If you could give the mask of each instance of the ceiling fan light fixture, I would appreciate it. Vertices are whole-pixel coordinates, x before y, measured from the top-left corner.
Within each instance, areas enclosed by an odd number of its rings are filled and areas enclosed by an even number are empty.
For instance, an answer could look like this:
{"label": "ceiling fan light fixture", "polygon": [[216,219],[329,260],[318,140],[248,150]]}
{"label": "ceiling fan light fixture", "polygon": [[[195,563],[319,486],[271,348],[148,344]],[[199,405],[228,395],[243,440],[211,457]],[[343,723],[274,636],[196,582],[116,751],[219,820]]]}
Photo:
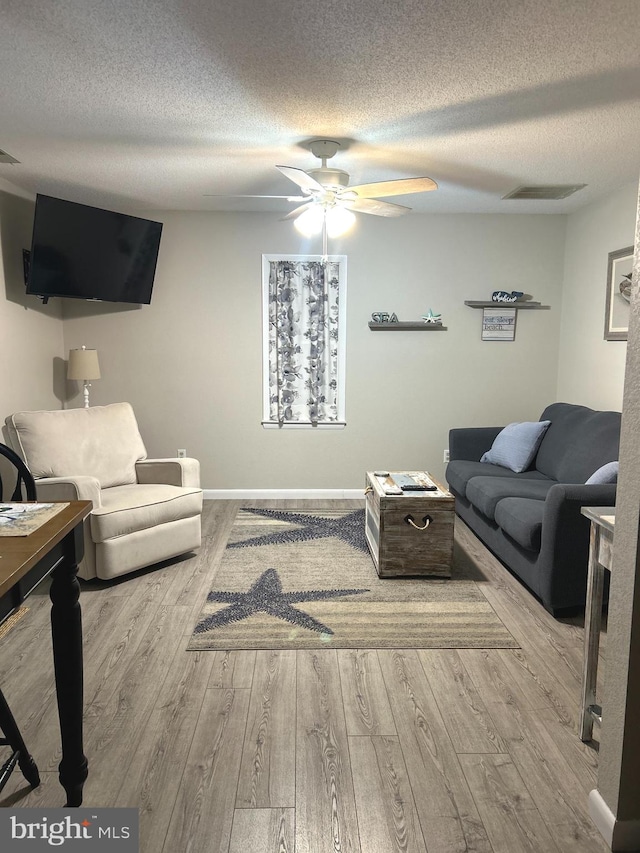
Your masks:
{"label": "ceiling fan light fixture", "polygon": [[318,205],[314,205],[305,211],[294,220],[294,226],[299,233],[306,237],[310,237],[320,233],[323,227],[324,219],[324,210],[322,206]]}
{"label": "ceiling fan light fixture", "polygon": [[336,205],[329,208],[326,213],[327,232],[329,236],[333,238],[341,236],[352,228],[356,220],[355,214],[350,210],[340,205]]}

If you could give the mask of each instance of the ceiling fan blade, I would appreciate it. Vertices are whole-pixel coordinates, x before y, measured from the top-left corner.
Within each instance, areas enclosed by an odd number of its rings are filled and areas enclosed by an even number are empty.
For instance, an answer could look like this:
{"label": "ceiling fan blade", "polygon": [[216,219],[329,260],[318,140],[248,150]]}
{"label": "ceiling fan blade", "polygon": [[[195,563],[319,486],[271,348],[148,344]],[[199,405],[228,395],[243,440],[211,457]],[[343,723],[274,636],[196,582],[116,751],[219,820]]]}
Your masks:
{"label": "ceiling fan blade", "polygon": [[356,192],[359,198],[370,198],[390,196],[430,191],[437,189],[437,183],[430,178],[424,177],[411,178],[392,180],[347,187],[350,192]]}
{"label": "ceiling fan blade", "polygon": [[379,201],[374,199],[360,198],[352,200],[346,200],[341,202],[343,206],[356,212],[378,215],[378,216],[393,217],[400,216],[409,212],[412,208],[392,203]]}
{"label": "ceiling fan blade", "polygon": [[295,196],[273,195],[261,195],[239,194],[203,194],[203,197],[235,198],[250,198],[273,199],[280,199],[293,202],[296,201],[306,201],[308,197],[306,196]]}
{"label": "ceiling fan blade", "polygon": [[303,204],[296,208],[285,216],[279,221],[293,220],[299,217],[303,213],[307,210],[314,206],[317,203],[314,201],[310,201],[304,204]]}
{"label": "ceiling fan blade", "polygon": [[301,169],[294,167],[283,166],[277,165],[276,168],[281,171],[284,175],[303,189],[309,192],[314,191],[324,191],[323,186],[311,176]]}

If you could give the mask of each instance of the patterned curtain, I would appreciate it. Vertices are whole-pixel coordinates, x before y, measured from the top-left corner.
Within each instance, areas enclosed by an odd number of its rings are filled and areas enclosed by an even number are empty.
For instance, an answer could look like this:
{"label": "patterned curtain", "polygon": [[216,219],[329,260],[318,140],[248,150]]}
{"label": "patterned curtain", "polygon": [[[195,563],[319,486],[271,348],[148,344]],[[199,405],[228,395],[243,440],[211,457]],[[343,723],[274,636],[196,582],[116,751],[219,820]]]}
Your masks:
{"label": "patterned curtain", "polygon": [[338,375],[338,337],[339,263],[328,261],[270,261],[268,302],[269,318],[269,419],[280,424],[288,422],[325,423],[338,421],[337,379]]}

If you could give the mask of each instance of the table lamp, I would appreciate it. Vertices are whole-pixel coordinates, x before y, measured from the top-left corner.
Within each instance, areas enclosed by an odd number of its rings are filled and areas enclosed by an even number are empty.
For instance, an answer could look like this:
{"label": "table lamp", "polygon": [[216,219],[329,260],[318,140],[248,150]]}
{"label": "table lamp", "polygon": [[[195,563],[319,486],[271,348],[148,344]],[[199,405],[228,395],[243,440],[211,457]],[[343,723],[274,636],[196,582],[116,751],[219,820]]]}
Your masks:
{"label": "table lamp", "polygon": [[88,349],[84,346],[80,349],[71,349],[69,353],[67,376],[69,380],[83,381],[84,405],[85,409],[89,407],[89,396],[90,380],[101,379],[97,350],[93,349]]}

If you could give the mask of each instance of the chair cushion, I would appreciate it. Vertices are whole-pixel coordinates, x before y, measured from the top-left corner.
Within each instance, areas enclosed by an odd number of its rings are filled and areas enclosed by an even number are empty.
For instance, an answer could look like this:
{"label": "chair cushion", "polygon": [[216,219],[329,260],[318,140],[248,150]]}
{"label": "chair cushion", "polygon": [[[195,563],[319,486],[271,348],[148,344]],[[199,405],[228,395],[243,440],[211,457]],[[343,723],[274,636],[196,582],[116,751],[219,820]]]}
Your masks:
{"label": "chair cushion", "polygon": [[93,541],[97,543],[173,521],[199,515],[202,510],[203,494],[201,489],[179,487],[161,484],[119,486],[102,490],[102,507],[93,510],[90,517],[91,533]]}
{"label": "chair cushion", "polygon": [[484,453],[480,461],[503,466],[517,473],[527,470],[531,465],[546,430],[550,424],[549,420],[534,422],[511,423],[502,430],[495,439],[490,450]]}
{"label": "chair cushion", "polygon": [[35,478],[87,475],[97,478],[102,488],[136,483],[135,463],[146,458],[146,450],[139,432],[133,409],[129,403],[118,403],[105,406],[53,411],[20,412],[10,416],[6,422],[12,444],[25,461]]}
{"label": "chair cushion", "polygon": [[549,490],[555,482],[548,480],[484,477],[473,477],[467,485],[466,496],[470,503],[485,516],[491,520],[495,519],[496,505],[505,498],[513,497],[530,498],[544,501]]}
{"label": "chair cushion", "polygon": [[506,468],[488,463],[484,463],[462,459],[455,459],[448,464],[446,470],[446,479],[450,487],[460,496],[466,497],[466,490],[468,482],[475,476],[490,476],[498,478],[507,478],[511,480],[548,480],[545,476],[534,469],[517,474]]}
{"label": "chair cushion", "polygon": [[543,500],[512,497],[499,500],[495,510],[495,520],[499,527],[522,547],[527,550],[538,552],[541,546],[541,533],[545,504]]}

